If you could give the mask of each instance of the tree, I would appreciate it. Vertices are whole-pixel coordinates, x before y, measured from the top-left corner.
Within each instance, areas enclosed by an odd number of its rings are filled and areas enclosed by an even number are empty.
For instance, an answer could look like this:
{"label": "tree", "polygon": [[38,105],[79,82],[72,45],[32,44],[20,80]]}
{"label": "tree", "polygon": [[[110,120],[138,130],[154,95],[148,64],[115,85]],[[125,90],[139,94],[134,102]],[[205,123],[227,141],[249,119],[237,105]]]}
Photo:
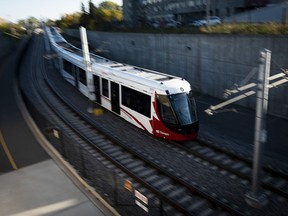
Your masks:
{"label": "tree", "polygon": [[32,16],[28,18],[26,22],[27,22],[28,26],[31,30],[33,30],[39,27],[40,25],[40,23],[37,18],[36,18]]}
{"label": "tree", "polygon": [[27,20],[22,19],[20,20],[18,20],[18,24],[25,28],[29,27],[28,26],[27,22],[25,21]]}
{"label": "tree", "polygon": [[104,1],[99,5],[98,12],[102,20],[102,21],[107,22],[118,21],[122,21],[123,17],[122,8],[117,4],[111,1]]}
{"label": "tree", "polygon": [[75,28],[79,26],[80,21],[80,17],[81,17],[80,13],[75,13],[71,14],[66,14],[62,16],[60,20],[57,21],[57,26],[63,29],[66,28]]}
{"label": "tree", "polygon": [[91,19],[95,19],[97,14],[97,10],[98,10],[96,6],[92,3],[92,0],[89,0],[89,18]]}
{"label": "tree", "polygon": [[84,3],[82,1],[81,6],[81,11],[80,22],[80,26],[87,27],[89,23],[89,19],[88,12],[86,11]]}
{"label": "tree", "polygon": [[101,3],[100,2],[99,8],[102,9],[106,9],[112,11],[121,11],[121,7],[117,4],[111,1],[105,1]]}
{"label": "tree", "polygon": [[86,9],[84,4],[82,2],[81,5],[81,12],[76,14],[68,15],[67,13],[66,15],[61,17],[61,18],[62,19],[57,21],[57,25],[61,28],[75,28],[80,26],[78,25],[85,27],[90,30],[100,29],[101,30],[105,29],[107,30],[108,29],[116,23],[120,22],[123,18],[122,9],[119,5],[113,2],[109,1],[105,1],[100,4],[98,8],[93,4],[92,0],[89,0],[88,5],[88,9]]}
{"label": "tree", "polygon": [[55,24],[56,24],[54,20],[48,19],[45,23],[47,24],[45,25],[51,26],[55,26]]}
{"label": "tree", "polygon": [[4,19],[0,18],[0,32],[3,32],[11,34],[17,37],[21,37],[22,35],[26,33],[26,31],[21,25],[10,22]]}
{"label": "tree", "polygon": [[36,18],[32,16],[26,19],[22,19],[18,21],[18,24],[25,28],[25,29],[29,30],[33,30],[39,27],[40,25],[40,23],[37,18]]}
{"label": "tree", "polygon": [[92,0],[89,0],[89,13],[88,15],[89,19],[87,28],[90,30],[94,30],[96,27],[97,23],[96,19],[97,21],[97,10],[98,10],[96,6],[92,3]]}

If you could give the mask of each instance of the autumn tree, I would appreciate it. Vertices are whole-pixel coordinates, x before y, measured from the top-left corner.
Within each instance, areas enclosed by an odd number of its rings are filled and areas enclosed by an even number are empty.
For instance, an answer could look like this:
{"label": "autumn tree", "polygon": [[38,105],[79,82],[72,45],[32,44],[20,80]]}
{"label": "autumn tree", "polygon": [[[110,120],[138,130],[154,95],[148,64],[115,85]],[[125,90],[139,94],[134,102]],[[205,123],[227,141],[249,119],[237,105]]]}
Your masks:
{"label": "autumn tree", "polygon": [[93,0],[89,0],[88,4],[88,8],[86,9],[84,4],[82,2],[81,5],[81,12],[76,14],[68,15],[66,14],[65,16],[61,17],[61,20],[57,21],[57,25],[61,28],[77,27],[82,26],[90,30],[96,30],[94,29],[102,30],[106,30],[110,28],[114,24],[120,22],[123,18],[122,7],[115,3],[111,1],[105,1],[101,3],[97,8],[92,1]]}
{"label": "autumn tree", "polygon": [[122,8],[117,4],[111,1],[103,1],[99,6],[98,11],[100,19],[105,22],[121,21],[123,18]]}
{"label": "autumn tree", "polygon": [[60,20],[56,21],[57,26],[61,28],[74,28],[78,26],[79,26],[80,20],[80,13],[75,13],[71,14],[66,14],[62,16]]}
{"label": "autumn tree", "polygon": [[[88,5],[89,9],[88,10],[88,15],[89,19],[84,26],[91,30],[97,29],[101,30],[110,28],[113,24],[122,21],[123,17],[122,8],[117,4],[111,1],[105,1],[99,4],[98,8],[93,4],[92,0],[89,0]],[[83,11],[82,14],[83,16]]]}

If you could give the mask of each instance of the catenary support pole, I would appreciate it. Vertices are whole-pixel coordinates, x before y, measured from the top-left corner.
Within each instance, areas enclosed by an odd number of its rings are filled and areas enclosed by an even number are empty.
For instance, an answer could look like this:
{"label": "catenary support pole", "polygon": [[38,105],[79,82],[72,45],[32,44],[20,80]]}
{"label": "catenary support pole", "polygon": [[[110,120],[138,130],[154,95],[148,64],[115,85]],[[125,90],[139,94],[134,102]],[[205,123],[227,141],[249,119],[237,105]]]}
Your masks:
{"label": "catenary support pole", "polygon": [[80,29],[80,33],[82,46],[84,62],[85,62],[86,79],[88,91],[89,104],[88,111],[90,113],[94,112],[93,111],[93,79],[91,62],[88,45],[86,30],[85,28],[81,26]]}
{"label": "catenary support pole", "polygon": [[268,201],[265,195],[260,190],[262,166],[263,146],[267,141],[266,118],[267,111],[268,107],[269,85],[270,67],[271,59],[271,51],[265,49],[260,52],[260,57],[259,70],[257,90],[256,109],[255,125],[254,144],[253,168],[252,179],[252,187],[250,192],[246,196],[246,200],[248,204],[254,207],[260,207],[268,203]]}

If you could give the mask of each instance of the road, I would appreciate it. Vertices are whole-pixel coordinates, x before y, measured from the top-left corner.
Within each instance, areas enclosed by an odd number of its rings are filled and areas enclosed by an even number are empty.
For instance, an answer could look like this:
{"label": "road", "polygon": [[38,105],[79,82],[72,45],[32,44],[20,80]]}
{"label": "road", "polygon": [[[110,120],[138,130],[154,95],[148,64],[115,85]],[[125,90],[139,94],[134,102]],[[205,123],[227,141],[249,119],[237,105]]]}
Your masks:
{"label": "road", "polygon": [[22,42],[15,51],[2,58],[0,72],[0,99],[1,103],[0,110],[0,139],[1,143],[0,148],[0,172],[5,172],[23,167],[48,159],[48,155],[40,146],[27,126],[18,106],[16,86],[17,85],[16,78],[18,55],[22,46],[25,44]]}

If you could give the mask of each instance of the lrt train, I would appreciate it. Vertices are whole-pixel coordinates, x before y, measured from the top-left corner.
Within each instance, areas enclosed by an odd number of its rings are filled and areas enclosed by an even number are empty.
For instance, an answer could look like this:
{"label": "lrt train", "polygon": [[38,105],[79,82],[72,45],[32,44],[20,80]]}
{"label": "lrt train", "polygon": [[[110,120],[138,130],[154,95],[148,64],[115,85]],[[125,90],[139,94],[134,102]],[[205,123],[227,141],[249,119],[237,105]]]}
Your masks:
{"label": "lrt train", "polygon": [[[192,90],[190,84],[182,78],[150,70],[116,62],[91,53],[92,81],[90,76],[90,81],[93,85],[92,96],[93,101],[110,111],[120,116],[127,121],[148,132],[157,137],[178,141],[185,141],[195,139],[198,133],[199,125],[195,101],[192,95]],[[68,43],[56,29],[46,27],[46,32],[52,48],[57,54],[62,75],[69,82],[87,97],[91,98],[91,88],[87,85],[89,81],[83,57],[82,58],[81,50]]]}

